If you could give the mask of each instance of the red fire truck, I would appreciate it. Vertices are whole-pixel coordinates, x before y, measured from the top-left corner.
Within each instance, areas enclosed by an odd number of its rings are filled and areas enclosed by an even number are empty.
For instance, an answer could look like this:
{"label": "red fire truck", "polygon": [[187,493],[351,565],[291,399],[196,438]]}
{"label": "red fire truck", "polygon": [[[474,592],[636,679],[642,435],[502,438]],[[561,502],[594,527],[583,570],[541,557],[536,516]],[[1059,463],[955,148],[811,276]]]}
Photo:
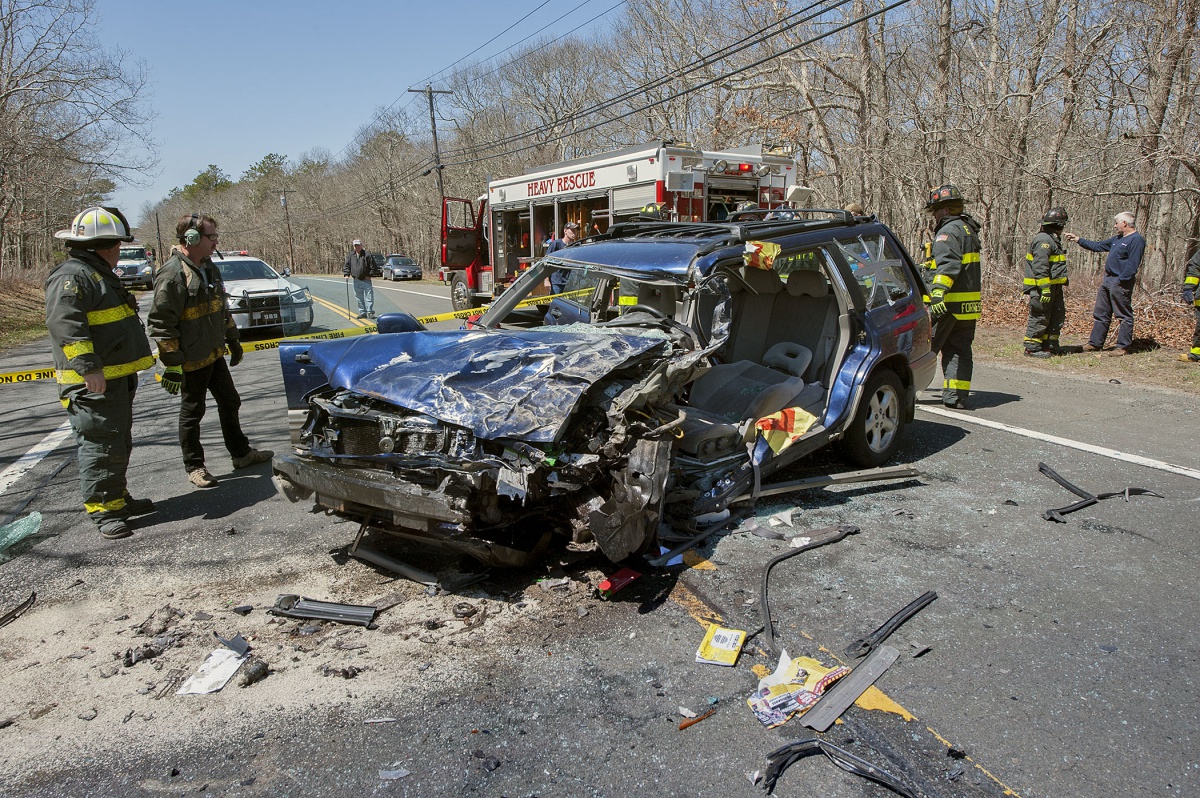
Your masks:
{"label": "red fire truck", "polygon": [[680,221],[721,221],[746,202],[765,208],[783,205],[788,189],[796,184],[796,163],[790,156],[764,151],[759,145],[720,151],[704,151],[682,143],[658,142],[549,165],[515,177],[489,181],[487,194],[476,201],[446,197],[443,202],[441,271],[438,278],[450,286],[454,310],[468,310],[490,301],[544,252],[549,239],[560,235],[567,221],[579,224],[581,237],[603,233],[612,223],[630,219],[649,203],[663,203],[664,219]]}

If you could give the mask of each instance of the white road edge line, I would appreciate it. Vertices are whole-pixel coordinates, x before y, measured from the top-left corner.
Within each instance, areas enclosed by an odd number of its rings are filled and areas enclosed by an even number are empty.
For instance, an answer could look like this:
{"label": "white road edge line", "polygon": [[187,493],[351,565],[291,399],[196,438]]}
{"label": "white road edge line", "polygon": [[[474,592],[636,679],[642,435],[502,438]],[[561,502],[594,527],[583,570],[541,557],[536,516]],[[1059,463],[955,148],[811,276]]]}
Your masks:
{"label": "white road edge line", "polygon": [[[431,298],[440,299],[449,299],[449,295],[430,294],[401,288],[392,286],[381,286],[378,288]],[[329,278],[302,278],[301,279],[327,282],[340,283],[343,281]]]}
{"label": "white road edge line", "polygon": [[0,495],[4,494],[8,489],[62,443],[72,432],[69,420],[48,434],[38,443],[0,473]]}
{"label": "white road edge line", "polygon": [[1122,452],[1117,450],[1076,441],[999,422],[984,419],[955,412],[941,408],[917,404],[918,409],[929,413],[1034,439],[1162,471],[1200,480],[1200,470]]}

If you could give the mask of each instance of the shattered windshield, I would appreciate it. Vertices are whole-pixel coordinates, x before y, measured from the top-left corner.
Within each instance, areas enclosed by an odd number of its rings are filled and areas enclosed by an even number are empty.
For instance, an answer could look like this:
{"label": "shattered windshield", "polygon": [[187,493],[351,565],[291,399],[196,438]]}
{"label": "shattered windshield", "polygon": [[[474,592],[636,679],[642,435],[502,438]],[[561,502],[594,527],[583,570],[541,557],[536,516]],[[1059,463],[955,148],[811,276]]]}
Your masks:
{"label": "shattered windshield", "polygon": [[[635,307],[676,319],[685,292],[682,282],[675,276],[659,272],[648,272],[547,258],[535,264],[519,278],[483,316],[480,321],[483,326],[497,327],[512,320],[515,311],[525,310],[527,316],[535,308],[542,310],[551,305],[568,306],[569,311],[562,322],[597,322],[609,320]],[[563,284],[563,289],[556,293],[551,290],[551,276],[556,272],[562,272],[555,281]]]}

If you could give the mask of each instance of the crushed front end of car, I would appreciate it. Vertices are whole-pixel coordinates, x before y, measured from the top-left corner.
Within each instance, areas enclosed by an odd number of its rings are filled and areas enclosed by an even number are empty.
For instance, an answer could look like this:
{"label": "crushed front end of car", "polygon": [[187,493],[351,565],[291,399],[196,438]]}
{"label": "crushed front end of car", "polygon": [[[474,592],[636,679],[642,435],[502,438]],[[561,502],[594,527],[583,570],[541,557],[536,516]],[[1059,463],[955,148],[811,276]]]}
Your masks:
{"label": "crushed front end of car", "polygon": [[619,326],[604,328],[581,324],[525,330],[489,329],[437,332],[419,330],[328,342],[285,342],[280,348],[286,372],[299,356],[298,381],[329,380],[302,396],[303,408],[293,430],[293,452],[275,458],[276,482],[290,499],[314,497],[318,505],[379,530],[448,547],[493,565],[518,566],[536,560],[556,534],[580,544],[593,541],[614,562],[646,549],[657,533],[681,414],[662,410],[705,363],[685,333],[630,316]]}

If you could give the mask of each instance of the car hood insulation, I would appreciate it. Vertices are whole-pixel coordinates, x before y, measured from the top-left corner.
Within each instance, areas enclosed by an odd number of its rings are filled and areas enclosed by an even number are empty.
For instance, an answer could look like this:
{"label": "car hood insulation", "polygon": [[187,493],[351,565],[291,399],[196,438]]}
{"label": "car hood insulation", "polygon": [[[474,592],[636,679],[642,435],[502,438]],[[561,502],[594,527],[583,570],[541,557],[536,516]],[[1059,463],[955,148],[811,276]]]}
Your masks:
{"label": "car hood insulation", "polygon": [[524,330],[430,331],[379,335],[325,343],[310,350],[311,361],[327,375],[331,386],[350,390],[471,430],[478,438],[522,440],[533,443],[554,443],[562,437],[567,421],[588,389],[610,374],[648,358],[665,356],[670,345],[664,337],[606,332],[583,325],[573,325],[567,330]]}

